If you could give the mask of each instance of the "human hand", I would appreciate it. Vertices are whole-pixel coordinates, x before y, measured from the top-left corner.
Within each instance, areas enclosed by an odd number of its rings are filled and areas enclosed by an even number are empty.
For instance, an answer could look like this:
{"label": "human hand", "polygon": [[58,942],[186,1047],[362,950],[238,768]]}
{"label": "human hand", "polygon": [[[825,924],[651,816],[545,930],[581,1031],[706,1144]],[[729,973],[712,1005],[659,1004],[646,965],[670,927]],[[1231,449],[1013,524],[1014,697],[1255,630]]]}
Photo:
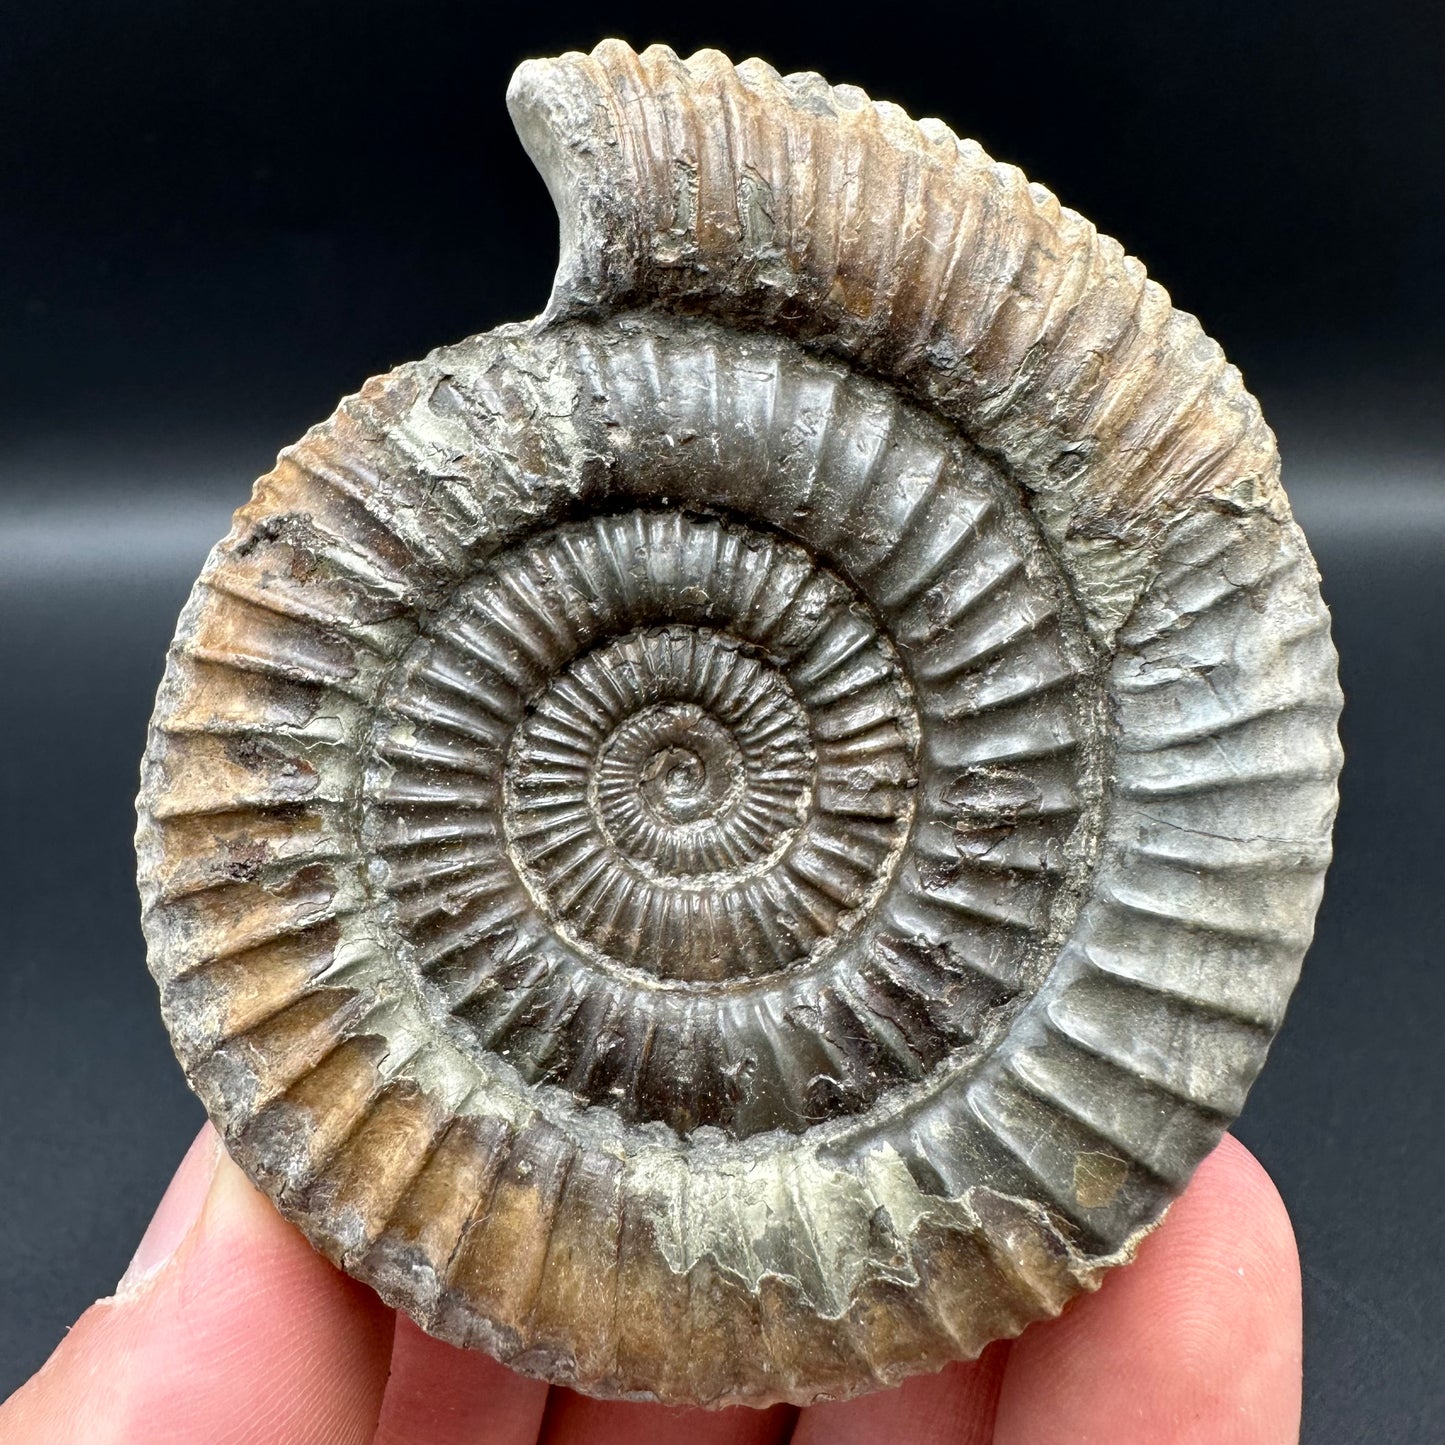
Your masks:
{"label": "human hand", "polygon": [[705,1411],[597,1401],[521,1377],[489,1359],[433,1340],[315,1253],[230,1162],[208,1124],[188,1152],[116,1293],[88,1308],[42,1369],[0,1409],[0,1445],[767,1445],[790,1440],[801,1445],[1288,1445],[1298,1439],[1301,1341],[1299,1267],[1291,1227],[1274,1185],[1245,1148],[1227,1136],[1129,1267],[1110,1273],[1099,1293],[1076,1300],[1058,1320],[1032,1326],[1018,1341],[994,1343],[981,1358],[855,1401],[795,1409]]}

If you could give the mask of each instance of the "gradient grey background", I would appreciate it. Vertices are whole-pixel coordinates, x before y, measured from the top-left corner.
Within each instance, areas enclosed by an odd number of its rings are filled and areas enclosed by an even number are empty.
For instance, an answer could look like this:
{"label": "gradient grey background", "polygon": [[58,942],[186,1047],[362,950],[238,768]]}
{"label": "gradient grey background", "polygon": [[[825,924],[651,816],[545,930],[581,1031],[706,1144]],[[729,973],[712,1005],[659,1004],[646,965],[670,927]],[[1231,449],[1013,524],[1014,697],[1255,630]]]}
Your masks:
{"label": "gradient grey background", "polygon": [[1445,547],[1442,38],[1436,6],[1420,3],[1083,3],[878,4],[871,21],[830,5],[536,5],[512,13],[480,4],[11,0],[0,13],[0,1172],[0,1395],[38,1366],[79,1310],[112,1287],[201,1116],[167,1048],[144,963],[132,877],[132,800],[146,717],[176,613],[207,550],[275,453],[369,376],[442,343],[539,310],[553,271],[556,221],[504,115],[503,88],[519,58],[591,45],[604,34],[764,56],[782,69],[815,68],[975,136],[1123,241],[1238,362],[1280,436],[1287,485],[1318,555],[1344,666],[1346,766],[1335,863],[1301,990],[1237,1131],[1271,1170],[1294,1216],[1303,1252],[1307,1319],[1306,1442],[1437,1443],[1444,1435],[1441,1210],[1445,765],[1442,683]]}

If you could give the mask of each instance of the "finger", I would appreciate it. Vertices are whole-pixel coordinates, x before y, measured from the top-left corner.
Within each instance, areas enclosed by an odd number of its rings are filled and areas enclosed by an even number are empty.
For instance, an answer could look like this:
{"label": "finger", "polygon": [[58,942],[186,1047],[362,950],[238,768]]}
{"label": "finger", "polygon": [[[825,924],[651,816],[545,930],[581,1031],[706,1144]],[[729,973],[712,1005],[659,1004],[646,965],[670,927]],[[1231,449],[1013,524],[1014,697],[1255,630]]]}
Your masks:
{"label": "finger", "polygon": [[392,1357],[391,1378],[386,1389],[375,1445],[522,1445],[534,1445],[546,1408],[548,1389],[545,1383],[523,1377],[479,1352],[459,1349],[432,1338],[403,1316],[398,1319]]}
{"label": "finger", "polygon": [[797,1412],[786,1405],[763,1410],[736,1407],[714,1411],[641,1403],[602,1401],[584,1397],[563,1388],[552,1391],[540,1445],[697,1445],[774,1445],[787,1440]]}
{"label": "finger", "polygon": [[373,1294],[332,1269],[246,1180],[207,1125],[187,1155],[116,1295],[91,1306],[39,1373],[0,1410],[0,1437],[9,1445],[273,1445],[369,1445],[376,1426],[391,1345],[392,1315]]}
{"label": "finger", "polygon": [[850,1401],[818,1405],[803,1411],[793,1438],[795,1445],[879,1445],[883,1442],[906,1441],[910,1445],[986,1445],[991,1440],[995,1408],[1009,1348],[1008,1341],[990,1346],[977,1361],[950,1365],[938,1373],[911,1378],[898,1388]]}
{"label": "finger", "polygon": [[1299,1439],[1301,1315],[1298,1255],[1287,1213],[1270,1179],[1244,1147],[1226,1135],[1154,1234],[1143,1242],[1136,1262],[1109,1275],[1099,1293],[1079,1300],[1057,1321],[1032,1327],[1013,1344],[995,1423],[997,1445],[1293,1445]]}

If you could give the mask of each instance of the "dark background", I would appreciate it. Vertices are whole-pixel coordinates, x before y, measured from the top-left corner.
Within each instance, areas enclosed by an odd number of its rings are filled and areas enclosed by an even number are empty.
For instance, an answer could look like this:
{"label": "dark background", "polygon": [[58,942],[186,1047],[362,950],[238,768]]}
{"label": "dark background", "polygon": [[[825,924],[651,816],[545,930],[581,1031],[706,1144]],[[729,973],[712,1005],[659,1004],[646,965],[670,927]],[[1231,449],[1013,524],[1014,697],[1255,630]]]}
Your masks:
{"label": "dark background", "polygon": [[38,1366],[74,1315],[113,1285],[201,1115],[168,1051],[144,965],[132,876],[131,803],[146,717],[176,613],[208,547],[276,452],[368,376],[450,340],[541,309],[553,269],[556,221],[505,117],[503,90],[515,62],[617,35],[816,69],[971,134],[1123,241],[1238,362],[1280,435],[1287,483],[1322,566],[1348,697],[1338,853],[1301,992],[1237,1131],[1270,1168],[1293,1212],[1303,1252],[1307,1317],[1306,1442],[1439,1442],[1442,1430],[1442,1120],[1444,1109],[1442,628],[1445,550],[1442,35],[1434,4],[1250,0],[876,5],[872,13],[828,5],[536,5],[9,0],[0,13],[0,900],[0,1395]]}

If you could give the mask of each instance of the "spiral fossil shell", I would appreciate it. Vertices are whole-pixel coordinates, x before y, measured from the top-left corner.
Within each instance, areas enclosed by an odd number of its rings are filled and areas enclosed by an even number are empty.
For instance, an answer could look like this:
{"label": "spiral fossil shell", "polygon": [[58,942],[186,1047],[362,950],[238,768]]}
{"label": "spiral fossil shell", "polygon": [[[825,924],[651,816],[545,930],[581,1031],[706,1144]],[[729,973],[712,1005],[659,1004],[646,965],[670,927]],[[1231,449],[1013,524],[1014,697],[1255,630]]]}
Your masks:
{"label": "spiral fossil shell", "polygon": [[819,77],[613,43],[519,69],[509,104],[562,216],[562,260],[548,311],[377,377],[282,456],[214,551],[181,617],[143,762],[138,854],[149,956],[177,1053],[235,1157],[317,1247],[435,1334],[592,1393],[721,1404],[845,1396],[936,1367],[1052,1313],[1133,1251],[1240,1108],[1294,984],[1321,891],[1338,775],[1336,667],[1313,564],[1279,487],[1273,438],[1223,355],[1116,244],[971,142]]}

